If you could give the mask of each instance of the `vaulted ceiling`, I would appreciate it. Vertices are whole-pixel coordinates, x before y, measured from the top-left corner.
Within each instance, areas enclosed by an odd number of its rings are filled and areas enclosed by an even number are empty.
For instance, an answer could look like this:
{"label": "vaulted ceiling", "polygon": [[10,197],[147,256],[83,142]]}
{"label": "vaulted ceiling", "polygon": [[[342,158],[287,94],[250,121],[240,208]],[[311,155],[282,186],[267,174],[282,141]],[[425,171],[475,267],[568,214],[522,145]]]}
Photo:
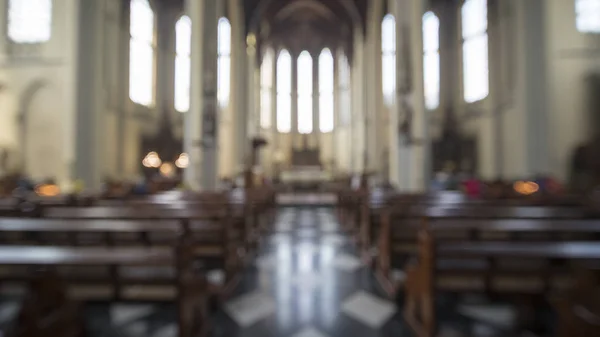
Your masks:
{"label": "vaulted ceiling", "polygon": [[298,53],[303,50],[308,50],[315,53],[325,47],[335,48],[341,47],[349,51],[352,47],[352,36],[356,29],[364,30],[368,0],[244,0],[245,17],[248,34],[254,34],[257,38],[257,43],[260,49],[267,45],[289,48],[292,53]]}

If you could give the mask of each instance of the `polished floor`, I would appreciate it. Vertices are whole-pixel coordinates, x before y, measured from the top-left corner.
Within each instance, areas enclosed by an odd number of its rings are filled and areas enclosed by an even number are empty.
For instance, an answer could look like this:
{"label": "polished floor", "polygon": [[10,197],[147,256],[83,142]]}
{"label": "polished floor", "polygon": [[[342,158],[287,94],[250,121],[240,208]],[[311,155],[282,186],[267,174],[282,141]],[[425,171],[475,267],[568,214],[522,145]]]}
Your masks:
{"label": "polished floor", "polygon": [[342,336],[348,337],[385,336],[399,336],[405,333],[395,304],[378,294],[371,274],[356,255],[352,244],[340,229],[332,211],[326,208],[283,208],[279,213],[272,232],[265,238],[259,255],[253,267],[244,275],[244,279],[236,295],[222,307],[222,311],[217,314],[217,326],[214,337],[244,337],[265,336],[313,337]]}
{"label": "polished floor", "polygon": [[[242,276],[242,281],[229,299],[213,308],[212,317],[213,326],[212,337],[396,337],[413,336],[403,322],[398,305],[403,299],[393,300],[384,296],[368,267],[358,258],[354,245],[346,234],[342,232],[331,208],[306,206],[299,207],[280,207],[275,222],[263,238],[258,254],[249,264]],[[90,337],[177,337],[176,310],[172,304],[144,303],[122,303],[100,304],[87,304],[86,314]],[[513,307],[488,301],[480,296],[440,297],[438,312],[440,323],[439,337],[488,336],[492,337],[533,336],[513,333],[517,314]],[[0,333],[9,326],[19,308],[18,301],[0,297]]]}

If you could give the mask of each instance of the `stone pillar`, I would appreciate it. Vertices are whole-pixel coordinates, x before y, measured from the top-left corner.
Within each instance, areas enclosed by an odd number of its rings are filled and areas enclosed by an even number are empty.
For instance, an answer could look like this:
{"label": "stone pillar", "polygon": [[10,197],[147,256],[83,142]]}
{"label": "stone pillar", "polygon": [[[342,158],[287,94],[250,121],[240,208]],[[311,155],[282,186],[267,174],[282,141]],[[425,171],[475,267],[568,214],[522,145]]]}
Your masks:
{"label": "stone pillar", "polygon": [[302,138],[298,131],[298,61],[298,56],[290,50],[291,60],[291,105],[291,128],[290,133],[292,140],[291,144],[292,149],[301,147],[303,139]]}
{"label": "stone pillar", "polygon": [[404,19],[410,27],[411,50],[409,54],[411,58],[411,63],[414,70],[411,83],[412,93],[410,99],[412,114],[412,121],[411,125],[413,138],[420,142],[412,146],[410,153],[410,185],[409,187],[411,191],[424,191],[427,187],[430,180],[431,172],[431,142],[429,134],[429,130],[428,119],[424,103],[423,72],[423,50],[422,17],[424,13],[424,0],[415,0],[405,4],[406,8]]}
{"label": "stone pillar", "polygon": [[106,2],[102,1],[85,0],[80,2],[79,13],[79,37],[78,46],[76,90],[76,138],[75,177],[83,181],[87,189],[94,191],[100,190],[104,172],[104,158],[106,151],[103,139],[104,133],[102,127],[106,119],[105,92],[103,88],[104,63],[103,42],[105,26],[104,17]]}
{"label": "stone pillar", "polygon": [[245,168],[250,150],[248,132],[248,121],[252,111],[251,106],[246,104],[247,100],[246,74],[247,54],[244,19],[240,1],[236,0],[229,0],[229,10],[232,28],[232,33],[231,40],[232,44],[231,63],[231,97],[230,102],[232,130],[234,139],[232,149],[221,149],[221,151],[233,151],[233,172],[239,172]]}
{"label": "stone pillar", "polygon": [[320,140],[325,137],[321,137],[320,126],[320,108],[319,99],[320,95],[319,78],[319,58],[318,54],[316,55],[311,55],[312,59],[312,63],[313,67],[312,72],[313,87],[312,91],[313,109],[312,108],[313,116],[313,130],[312,135],[309,135],[309,139],[313,140],[309,144],[313,147],[321,147],[321,156],[320,161],[324,164],[328,164],[323,161],[323,147]]}
{"label": "stone pillar", "polygon": [[192,21],[191,75],[191,92],[190,109],[185,117],[184,146],[186,151],[190,156],[191,162],[185,173],[185,182],[192,190],[216,190],[217,176],[217,109],[218,105],[217,96],[217,0],[188,0],[186,4],[188,13]]}

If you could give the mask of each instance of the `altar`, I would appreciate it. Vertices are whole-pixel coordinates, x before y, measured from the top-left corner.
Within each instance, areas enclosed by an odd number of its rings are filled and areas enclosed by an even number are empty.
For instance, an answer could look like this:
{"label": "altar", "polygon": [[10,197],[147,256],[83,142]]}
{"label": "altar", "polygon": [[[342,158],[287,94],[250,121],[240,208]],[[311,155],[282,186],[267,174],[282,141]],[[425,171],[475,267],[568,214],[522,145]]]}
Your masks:
{"label": "altar", "polygon": [[306,190],[309,189],[317,190],[319,187],[332,180],[332,174],[324,170],[319,166],[295,166],[288,170],[282,171],[280,177],[280,181],[284,184],[296,189]]}

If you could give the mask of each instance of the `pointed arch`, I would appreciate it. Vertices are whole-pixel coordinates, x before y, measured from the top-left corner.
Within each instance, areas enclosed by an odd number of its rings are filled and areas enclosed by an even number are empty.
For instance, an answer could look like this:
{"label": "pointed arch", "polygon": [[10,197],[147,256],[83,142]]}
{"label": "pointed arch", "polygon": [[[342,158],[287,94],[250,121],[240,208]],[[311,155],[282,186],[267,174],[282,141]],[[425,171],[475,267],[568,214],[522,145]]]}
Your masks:
{"label": "pointed arch", "polygon": [[298,117],[297,115],[298,131],[301,134],[310,134],[313,130],[313,62],[312,57],[308,51],[302,51],[298,58],[297,76],[298,86],[297,84],[298,103]]}
{"label": "pointed arch", "polygon": [[135,103],[147,106],[153,105],[154,95],[153,91],[154,85],[155,29],[155,22],[154,13],[148,0],[131,0],[130,7],[130,44],[129,93],[130,99]]}
{"label": "pointed arch", "polygon": [[191,63],[191,45],[192,23],[190,18],[184,15],[177,21],[175,29],[176,35],[176,48],[175,71],[175,93],[174,98],[175,109],[180,112],[185,112],[189,110],[190,104]]}
{"label": "pointed arch", "polygon": [[279,54],[277,62],[277,131],[283,133],[289,133],[291,130],[291,73],[292,69],[291,62],[291,56],[289,52],[284,49]]}

